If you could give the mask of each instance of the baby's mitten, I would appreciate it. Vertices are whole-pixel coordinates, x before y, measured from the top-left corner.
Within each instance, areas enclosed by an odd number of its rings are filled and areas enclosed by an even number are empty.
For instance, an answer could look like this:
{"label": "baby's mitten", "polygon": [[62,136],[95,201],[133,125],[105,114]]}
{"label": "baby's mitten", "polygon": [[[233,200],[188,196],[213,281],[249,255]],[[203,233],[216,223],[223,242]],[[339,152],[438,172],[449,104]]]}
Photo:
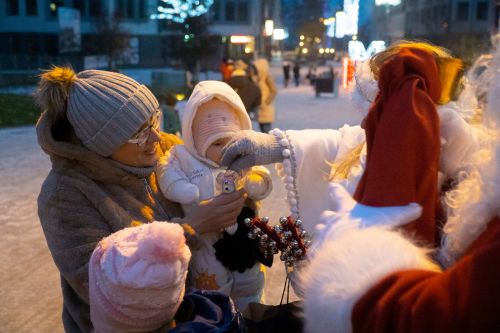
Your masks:
{"label": "baby's mitten", "polygon": [[269,172],[266,168],[262,167],[254,167],[245,175],[244,182],[244,188],[248,195],[250,199],[257,200],[261,200],[265,198],[269,195],[272,190],[272,180],[270,176]]}

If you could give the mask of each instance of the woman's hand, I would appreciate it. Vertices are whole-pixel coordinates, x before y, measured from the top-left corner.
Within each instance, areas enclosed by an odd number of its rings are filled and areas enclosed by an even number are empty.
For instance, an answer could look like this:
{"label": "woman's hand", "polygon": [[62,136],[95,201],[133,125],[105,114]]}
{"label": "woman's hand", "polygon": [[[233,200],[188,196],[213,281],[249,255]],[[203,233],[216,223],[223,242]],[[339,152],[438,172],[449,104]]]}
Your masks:
{"label": "woman's hand", "polygon": [[221,161],[221,166],[227,166],[228,168],[239,172],[240,171],[256,165],[264,165],[283,161],[282,151],[283,149],[274,135],[270,134],[257,132],[250,130],[244,130],[235,134],[233,138],[227,143],[222,152],[223,154]]}
{"label": "woman's hand", "polygon": [[193,208],[189,214],[179,222],[189,224],[197,233],[201,234],[209,232],[217,232],[236,223],[237,218],[243,207],[246,197],[244,190],[239,190],[232,193],[226,194],[222,194],[212,199],[202,202],[195,208]]}

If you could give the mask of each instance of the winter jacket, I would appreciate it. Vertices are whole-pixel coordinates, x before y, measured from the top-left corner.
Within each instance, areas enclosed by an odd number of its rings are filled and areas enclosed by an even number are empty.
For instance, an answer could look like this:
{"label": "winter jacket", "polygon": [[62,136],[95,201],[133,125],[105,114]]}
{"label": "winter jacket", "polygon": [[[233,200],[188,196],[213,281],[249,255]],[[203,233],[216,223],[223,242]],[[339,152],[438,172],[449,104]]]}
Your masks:
{"label": "winter jacket", "polygon": [[258,112],[258,123],[270,123],[274,122],[275,116],[274,103],[274,99],[277,93],[277,89],[274,80],[269,72],[269,65],[266,59],[259,59],[254,62],[255,67],[257,68],[259,81],[258,82],[261,92],[261,103],[260,108]]}
{"label": "winter jacket", "polygon": [[254,112],[261,103],[261,92],[259,87],[247,76],[245,71],[241,70],[235,70],[232,74],[232,76],[226,83],[232,87],[235,90],[242,100],[244,105],[247,112],[250,113]]}
{"label": "winter jacket", "polygon": [[213,291],[194,290],[194,291],[186,294],[182,303],[175,317],[175,321],[176,327],[167,332],[174,333],[200,333],[204,332],[217,333],[243,333],[248,331],[245,321],[229,297]]}
{"label": "winter jacket", "polygon": [[[217,181],[217,176],[227,169],[209,166],[190,154],[184,145],[176,145],[161,158],[158,167],[158,181],[163,194],[172,201],[185,204],[184,209],[189,211],[189,204],[197,204],[201,201],[207,200],[219,195],[223,192]],[[259,175],[263,180],[262,184],[254,184],[249,180],[243,184],[247,193],[249,198],[253,200],[261,200],[268,196],[272,189],[272,180],[269,172],[264,166],[255,166],[245,172],[243,176]],[[197,191],[189,191],[194,187]]]}
{"label": "winter jacket", "polygon": [[[111,159],[102,157],[86,148],[70,133],[66,138],[62,137],[53,113],[43,112],[36,127],[39,144],[52,160],[52,169],[43,184],[38,199],[38,215],[53,259],[60,272],[63,298],[63,322],[65,331],[70,333],[91,332],[92,328],[90,320],[88,286],[88,263],[93,250],[101,239],[123,228],[156,220],[163,221],[182,216],[182,212],[178,204],[171,203],[159,193],[154,168],[136,168],[124,166]],[[172,145],[172,136],[164,134],[161,146],[166,149]]]}

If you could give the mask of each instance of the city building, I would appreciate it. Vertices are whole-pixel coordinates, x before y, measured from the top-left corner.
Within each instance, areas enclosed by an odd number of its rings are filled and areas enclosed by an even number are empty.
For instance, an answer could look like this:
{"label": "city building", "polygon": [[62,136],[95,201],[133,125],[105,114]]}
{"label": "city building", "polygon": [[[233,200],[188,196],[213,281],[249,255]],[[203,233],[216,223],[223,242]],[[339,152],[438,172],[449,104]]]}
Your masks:
{"label": "city building", "polygon": [[[150,68],[183,66],[182,58],[178,53],[190,38],[201,38],[186,32],[182,23],[164,19],[152,19],[151,15],[158,13],[158,6],[163,3],[158,0],[5,0],[0,2],[0,72],[15,71],[34,72],[41,68],[46,68],[52,64],[70,64],[77,70],[88,68]],[[273,37],[274,29],[282,27],[281,18],[281,4],[279,0],[215,0],[208,13],[202,19],[207,31],[203,38],[208,36],[214,51],[203,61],[203,66],[213,69],[217,68],[220,57],[247,57],[270,56],[273,47],[277,45]],[[113,45],[118,44],[123,33],[127,36],[127,45],[113,60]]]}
{"label": "city building", "polygon": [[321,36],[324,31],[323,23],[319,20],[324,17],[325,0],[282,0],[283,22],[289,36],[284,44],[287,49],[292,50],[298,47],[301,41],[300,36],[304,35],[310,38]]}
{"label": "city building", "polygon": [[[0,6],[0,71],[35,70],[41,68],[46,68],[51,64],[69,63],[78,70],[88,67],[106,66],[103,46],[96,42],[96,34],[104,30],[104,25],[108,24],[107,34],[110,40],[122,33],[129,35],[129,46],[116,62],[132,66],[144,67],[164,65],[164,60],[160,55],[161,49],[155,46],[161,44],[158,34],[158,21],[148,19],[157,6],[157,0],[115,0],[111,1],[89,0],[4,0]],[[59,15],[61,8],[66,15]],[[119,26],[112,26],[118,22]]]}
{"label": "city building", "polygon": [[467,62],[471,61],[491,47],[490,42],[490,36],[498,30],[498,20],[500,3],[495,0],[375,0],[371,21],[366,30],[372,40],[377,39],[385,41],[387,45],[401,39],[422,40],[429,41],[447,48]]}
{"label": "city building", "polygon": [[211,21],[209,27],[209,32],[213,35],[220,36],[222,43],[222,47],[219,51],[220,57],[237,58],[252,58],[260,56],[265,56],[270,57],[273,45],[274,45],[273,39],[274,29],[282,29],[281,16],[281,4],[279,0],[215,0],[211,10]]}

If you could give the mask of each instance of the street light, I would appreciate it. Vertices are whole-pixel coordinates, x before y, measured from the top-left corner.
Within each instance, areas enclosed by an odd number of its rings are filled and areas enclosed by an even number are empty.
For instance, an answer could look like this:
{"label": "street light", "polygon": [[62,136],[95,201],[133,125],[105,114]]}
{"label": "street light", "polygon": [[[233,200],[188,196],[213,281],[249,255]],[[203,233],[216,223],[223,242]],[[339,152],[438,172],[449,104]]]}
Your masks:
{"label": "street light", "polygon": [[273,35],[274,29],[274,21],[272,20],[265,20],[265,26],[264,28],[265,36],[269,37]]}

